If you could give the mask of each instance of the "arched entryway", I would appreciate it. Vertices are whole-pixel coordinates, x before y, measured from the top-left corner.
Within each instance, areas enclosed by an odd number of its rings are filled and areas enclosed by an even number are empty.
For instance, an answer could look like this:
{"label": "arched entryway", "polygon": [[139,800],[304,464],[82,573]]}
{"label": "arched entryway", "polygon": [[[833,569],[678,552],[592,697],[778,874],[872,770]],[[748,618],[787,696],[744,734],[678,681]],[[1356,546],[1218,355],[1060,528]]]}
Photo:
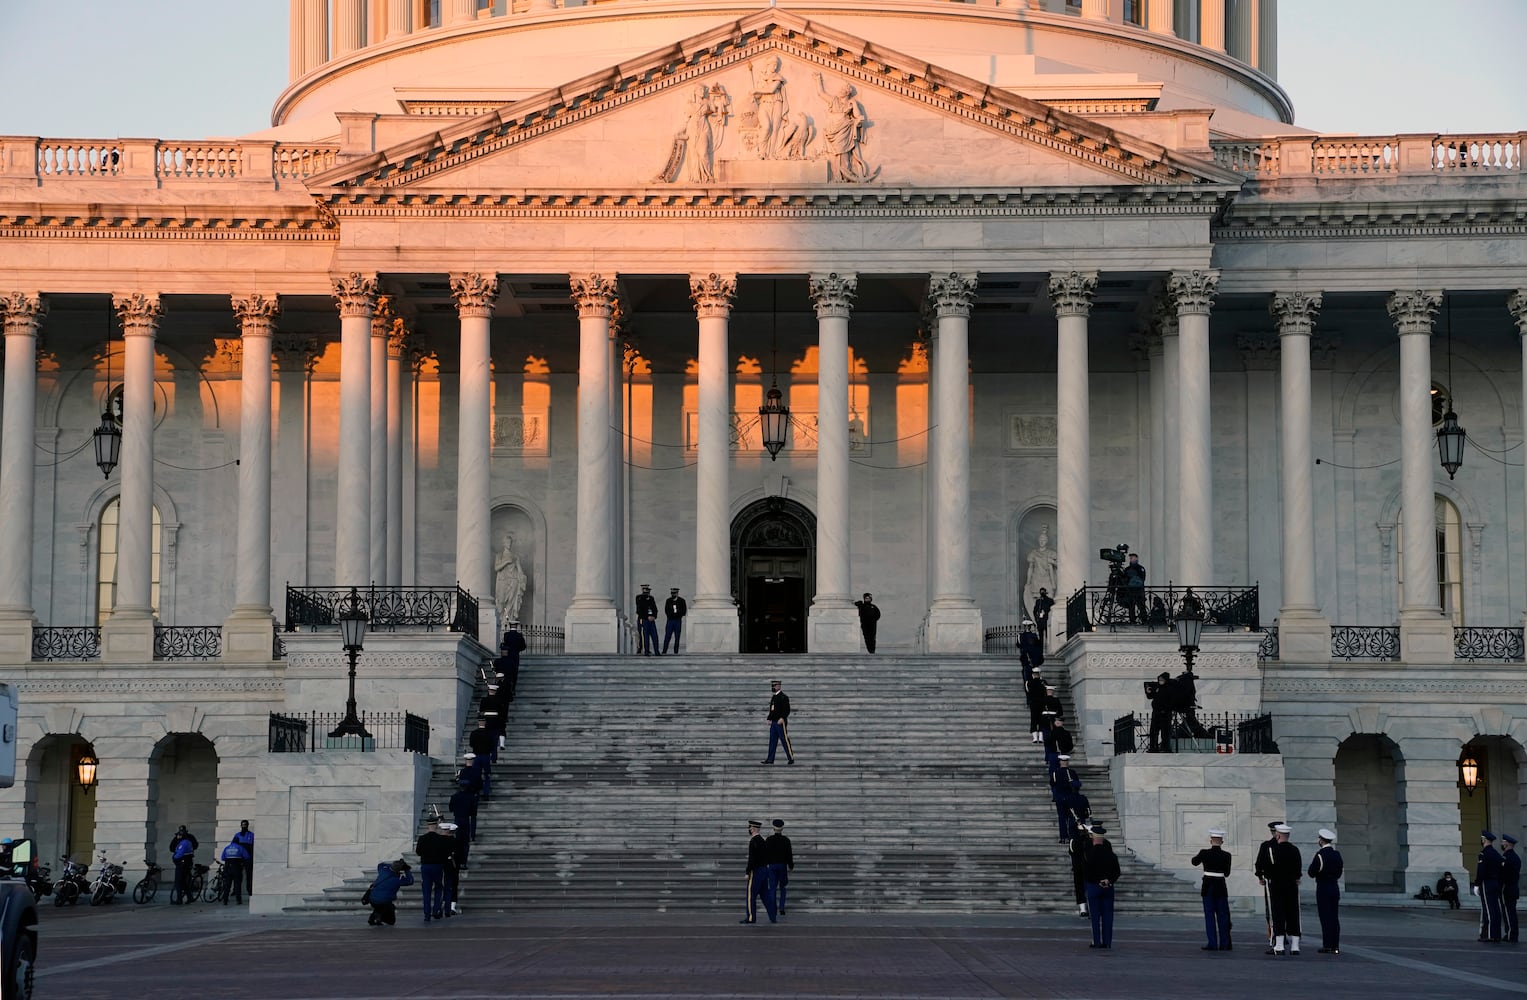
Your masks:
{"label": "arched entryway", "polygon": [[[1527,803],[1527,755],[1520,744],[1509,736],[1477,736],[1459,751],[1459,794],[1460,844],[1467,869],[1472,880],[1479,847],[1479,834],[1482,829],[1512,832],[1522,829]],[[1474,788],[1466,787],[1465,775],[1467,762],[1472,762]]]}
{"label": "arched entryway", "polygon": [[28,758],[28,784],[32,787],[24,818],[28,833],[36,842],[38,859],[59,871],[58,859],[67,854],[85,863],[93,862],[96,796],[94,789],[81,787],[79,761],[87,753],[95,757],[92,745],[78,734],[52,734],[39,739]]}
{"label": "arched entryway", "polygon": [[149,780],[149,811],[147,856],[168,868],[168,841],[179,826],[184,825],[201,842],[201,851],[215,853],[217,836],[218,758],[212,742],[200,733],[178,733],[167,735],[157,744],[150,759]]}
{"label": "arched entryway", "polygon": [[1403,758],[1397,745],[1385,736],[1377,734],[1355,734],[1342,743],[1335,756],[1336,817],[1347,887],[1353,891],[1391,891],[1402,887],[1406,860],[1404,851],[1406,815],[1399,791],[1403,777]]}
{"label": "arched entryway", "polygon": [[781,497],[769,497],[751,503],[734,518],[731,531],[733,584],[741,609],[741,651],[753,653],[806,653],[808,605],[814,595],[815,543],[815,516],[800,503]]}

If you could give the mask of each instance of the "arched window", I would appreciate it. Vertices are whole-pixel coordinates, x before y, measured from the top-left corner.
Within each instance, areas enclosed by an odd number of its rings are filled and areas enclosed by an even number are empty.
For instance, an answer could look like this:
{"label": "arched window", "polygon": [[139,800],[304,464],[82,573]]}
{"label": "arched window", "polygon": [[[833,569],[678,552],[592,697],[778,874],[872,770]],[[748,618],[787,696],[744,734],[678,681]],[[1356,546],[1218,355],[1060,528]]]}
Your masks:
{"label": "arched window", "polygon": [[[108,502],[102,510],[99,521],[99,533],[97,581],[97,625],[103,624],[109,617],[116,603],[119,545],[120,497]],[[160,604],[162,521],[159,509],[155,506],[152,513],[152,527],[150,545],[151,582],[150,601],[157,615]]]}
{"label": "arched window", "polygon": [[[1444,496],[1438,495],[1435,499],[1434,513],[1435,525],[1435,559],[1439,600],[1443,613],[1450,618],[1455,626],[1464,626],[1462,521],[1457,506]],[[1403,539],[1403,510],[1396,517],[1395,531],[1397,556],[1396,563],[1399,576],[1399,607],[1405,607],[1403,571],[1404,562]]]}

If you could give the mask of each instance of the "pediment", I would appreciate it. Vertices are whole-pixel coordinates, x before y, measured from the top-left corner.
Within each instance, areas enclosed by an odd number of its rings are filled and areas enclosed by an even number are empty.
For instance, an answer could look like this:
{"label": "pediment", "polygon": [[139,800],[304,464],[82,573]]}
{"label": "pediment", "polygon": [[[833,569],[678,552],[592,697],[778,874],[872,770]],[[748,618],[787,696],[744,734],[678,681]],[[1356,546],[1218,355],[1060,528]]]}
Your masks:
{"label": "pediment", "polygon": [[770,8],[711,32],[401,145],[351,161],[308,181],[314,195],[334,204],[359,200],[471,195],[672,190],[768,191],[835,188],[992,192],[1049,188],[1240,186],[1240,175],[1126,134]]}

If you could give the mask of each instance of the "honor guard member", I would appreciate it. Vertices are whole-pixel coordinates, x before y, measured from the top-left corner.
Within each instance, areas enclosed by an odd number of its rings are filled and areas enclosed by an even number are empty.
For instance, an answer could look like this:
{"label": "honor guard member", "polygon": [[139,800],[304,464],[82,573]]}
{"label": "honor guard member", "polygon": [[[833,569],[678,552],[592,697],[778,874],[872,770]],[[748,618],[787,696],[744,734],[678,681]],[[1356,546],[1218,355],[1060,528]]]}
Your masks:
{"label": "honor guard member", "polygon": [[1222,848],[1225,831],[1217,828],[1208,830],[1210,846],[1198,852],[1192,859],[1192,864],[1203,868],[1201,894],[1207,943],[1200,949],[1205,951],[1231,950],[1229,901],[1227,880],[1231,870],[1231,855]]}
{"label": "honor guard member", "polygon": [[1503,873],[1503,860],[1494,845],[1497,836],[1489,830],[1482,830],[1480,835],[1482,848],[1477,856],[1475,890],[1481,901],[1481,919],[1478,941],[1499,943],[1502,933],[1502,894],[1501,877]]}
{"label": "honor guard member", "polygon": [[756,924],[756,903],[761,897],[770,923],[777,923],[774,897],[769,877],[768,858],[769,852],[765,839],[760,835],[761,825],[756,821],[748,821],[749,839],[747,862],[747,899],[745,909],[745,917],[740,924]]}
{"label": "honor guard member", "polygon": [[1318,952],[1323,954],[1339,954],[1340,934],[1339,908],[1340,890],[1339,882],[1343,872],[1343,858],[1334,845],[1337,837],[1333,831],[1323,828],[1317,832],[1319,846],[1309,866],[1307,874],[1315,880],[1317,909],[1322,931],[1322,946]]}
{"label": "honor guard member", "polygon": [[452,796],[448,804],[453,820],[461,832],[456,844],[455,853],[457,862],[461,867],[466,865],[468,852],[471,841],[471,830],[475,817],[479,798],[471,789],[463,787],[458,789]]}
{"label": "honor guard member", "polygon": [[1092,844],[1090,823],[1084,821],[1077,825],[1076,831],[1069,842],[1068,847],[1072,876],[1075,902],[1079,916],[1087,915],[1082,873],[1084,856]]}
{"label": "honor guard member", "polygon": [[445,897],[445,866],[453,861],[453,850],[455,846],[452,840],[439,831],[439,820],[433,817],[428,822],[426,831],[417,841],[415,850],[420,860],[421,891],[424,923],[429,923],[435,913],[443,909]]}
{"label": "honor guard member", "polygon": [[1061,703],[1056,695],[1056,689],[1051,685],[1045,685],[1045,693],[1040,706],[1040,724],[1041,742],[1049,731],[1054,721],[1061,716],[1063,709]]}
{"label": "honor guard member", "polygon": [[1037,744],[1042,742],[1040,721],[1047,685],[1037,667],[1025,684],[1025,692],[1030,714],[1031,743]]}
{"label": "honor guard member", "polygon": [[1081,790],[1081,782],[1075,771],[1069,765],[1070,755],[1060,754],[1057,759],[1057,765],[1050,775],[1050,787],[1052,798],[1056,808],[1058,819],[1059,844],[1069,844],[1071,833],[1071,819],[1067,804],[1067,798],[1073,792]]}
{"label": "honor guard member", "polygon": [[635,598],[635,607],[641,646],[641,654],[645,656],[659,655],[656,625],[658,609],[655,597],[651,593],[650,584],[641,584],[641,591]]}
{"label": "honor guard member", "polygon": [[1299,883],[1303,875],[1302,855],[1298,848],[1288,840],[1292,828],[1285,823],[1275,826],[1276,839],[1269,852],[1270,864],[1266,880],[1269,893],[1273,928],[1273,945],[1266,952],[1270,955],[1298,955],[1300,938]]}
{"label": "honor guard member", "polygon": [[1518,904],[1520,889],[1521,856],[1516,849],[1517,839],[1505,833],[1502,837],[1502,888],[1503,940],[1513,943],[1519,942]]}
{"label": "honor guard member", "polygon": [[773,832],[767,839],[769,877],[771,881],[778,916],[784,917],[786,910],[789,874],[793,869],[793,849],[790,839],[783,833],[784,821],[780,819],[772,820]]}
{"label": "honor guard member", "polygon": [[782,744],[787,755],[787,763],[793,765],[795,761],[788,733],[788,719],[790,712],[790,702],[788,696],[782,690],[782,682],[777,679],[771,681],[772,696],[769,705],[767,717],[769,728],[769,742],[768,757],[760,763],[768,765],[774,764],[777,746]]}
{"label": "honor guard member", "polygon": [[876,635],[881,612],[873,602],[871,593],[866,592],[860,601],[854,602],[858,612],[861,630],[867,652],[873,654],[876,650]]}
{"label": "honor guard member", "polygon": [[496,759],[498,748],[497,736],[490,730],[487,718],[479,718],[478,727],[469,733],[468,742],[472,752],[476,754],[478,758],[491,762]]}
{"label": "honor guard member", "polygon": [[1025,619],[1022,624],[1022,630],[1018,638],[1017,646],[1026,681],[1032,676],[1034,671],[1041,667],[1044,661],[1042,642],[1038,634],[1034,631],[1034,622]]}
{"label": "honor guard member", "polygon": [[501,639],[500,656],[494,661],[493,666],[496,673],[502,675],[506,700],[512,700],[518,677],[521,653],[526,649],[528,644],[521,631],[520,623],[516,621],[509,624]]}
{"label": "honor guard member", "polygon": [[683,621],[687,614],[687,605],[684,599],[679,596],[679,587],[671,587],[669,597],[664,604],[665,628],[662,649],[662,653],[667,654],[670,639],[673,643],[673,651],[677,655],[680,649]]}
{"label": "honor guard member", "polygon": [[1106,829],[1100,823],[1091,829],[1092,843],[1083,859],[1083,877],[1092,931],[1093,942],[1089,947],[1107,949],[1111,948],[1114,906],[1114,889],[1120,874],[1120,865],[1111,845],[1105,838]]}
{"label": "honor guard member", "polygon": [[1264,914],[1266,925],[1267,946],[1271,948],[1273,944],[1271,900],[1267,882],[1271,871],[1271,849],[1277,843],[1276,829],[1283,821],[1276,820],[1268,823],[1269,838],[1260,844],[1254,863],[1254,873],[1264,893]]}

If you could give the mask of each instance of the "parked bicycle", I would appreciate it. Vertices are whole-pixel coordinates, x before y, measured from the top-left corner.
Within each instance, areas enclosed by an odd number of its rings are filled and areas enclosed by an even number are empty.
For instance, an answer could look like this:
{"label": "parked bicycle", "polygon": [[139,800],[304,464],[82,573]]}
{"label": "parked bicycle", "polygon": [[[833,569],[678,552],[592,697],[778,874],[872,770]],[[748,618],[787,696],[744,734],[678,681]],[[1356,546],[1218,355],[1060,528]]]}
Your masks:
{"label": "parked bicycle", "polygon": [[206,864],[193,863],[186,892],[182,895],[181,891],[177,888],[172,886],[170,899],[172,903],[191,903],[199,900],[206,887],[209,868]]}
{"label": "parked bicycle", "polygon": [[213,861],[215,869],[206,881],[205,889],[201,897],[205,902],[221,902],[227,875],[227,871],[222,861]]}
{"label": "parked bicycle", "polygon": [[147,870],[146,875],[135,884],[133,891],[133,898],[136,903],[143,904],[151,902],[155,897],[159,889],[162,876],[162,867],[145,858]]}

